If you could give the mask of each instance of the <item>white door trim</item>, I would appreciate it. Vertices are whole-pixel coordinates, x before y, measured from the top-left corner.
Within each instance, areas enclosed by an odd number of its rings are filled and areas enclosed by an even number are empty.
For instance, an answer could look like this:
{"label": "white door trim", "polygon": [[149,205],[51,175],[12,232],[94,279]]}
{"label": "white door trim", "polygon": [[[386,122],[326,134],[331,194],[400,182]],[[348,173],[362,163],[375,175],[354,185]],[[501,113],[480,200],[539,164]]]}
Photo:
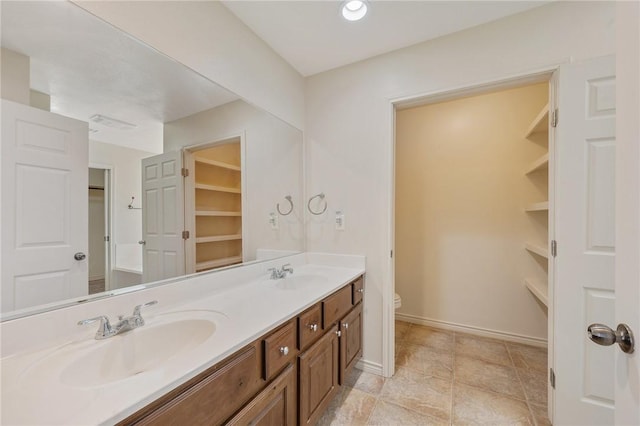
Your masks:
{"label": "white door trim", "polygon": [[[429,103],[437,102],[462,96],[468,96],[498,89],[504,89],[530,83],[548,81],[553,73],[558,69],[561,63],[557,63],[548,66],[534,69],[525,72],[484,80],[437,90],[389,98],[388,118],[390,125],[390,130],[388,150],[388,161],[389,185],[386,192],[389,218],[387,233],[387,243],[385,252],[389,260],[385,267],[386,278],[382,286],[382,308],[383,312],[382,325],[382,372],[384,377],[391,377],[395,371],[395,311],[394,307],[395,289],[395,257],[388,256],[393,250],[395,254],[394,230],[395,226],[395,112],[397,107],[409,107]],[[571,61],[567,59],[563,63]]]}

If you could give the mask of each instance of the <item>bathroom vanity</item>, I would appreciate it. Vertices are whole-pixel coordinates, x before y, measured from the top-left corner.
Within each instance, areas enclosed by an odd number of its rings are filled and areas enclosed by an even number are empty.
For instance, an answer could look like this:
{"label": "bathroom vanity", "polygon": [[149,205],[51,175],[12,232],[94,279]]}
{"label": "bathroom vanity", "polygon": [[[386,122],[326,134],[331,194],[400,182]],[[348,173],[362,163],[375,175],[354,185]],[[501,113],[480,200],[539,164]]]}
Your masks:
{"label": "bathroom vanity", "polygon": [[[5,348],[2,360],[2,424],[190,424],[265,424],[300,425],[315,424],[363,353],[363,329],[364,258],[352,255],[347,262],[339,256],[306,254],[201,275],[126,295],[118,303],[118,311],[129,310],[123,307],[159,300],[141,312],[146,324],[129,332],[102,340],[94,340],[95,326],[78,327],[75,322],[85,316],[112,315],[114,298],[87,309],[87,305],[42,314],[41,320],[63,321],[63,328],[72,323],[75,334],[44,349],[21,351],[17,348]],[[32,317],[2,322],[3,340],[29,328],[36,319]],[[266,270],[290,262],[295,272],[281,279],[271,279]],[[179,293],[185,300],[164,304],[170,295],[174,300]]]}

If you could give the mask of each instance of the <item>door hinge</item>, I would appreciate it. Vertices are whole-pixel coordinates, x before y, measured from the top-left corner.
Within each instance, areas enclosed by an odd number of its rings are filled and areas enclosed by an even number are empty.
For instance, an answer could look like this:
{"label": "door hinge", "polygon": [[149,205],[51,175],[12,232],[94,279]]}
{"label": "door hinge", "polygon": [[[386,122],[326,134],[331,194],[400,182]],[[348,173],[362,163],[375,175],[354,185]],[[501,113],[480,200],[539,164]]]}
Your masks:
{"label": "door hinge", "polygon": [[553,368],[550,368],[549,371],[549,380],[551,385],[553,389],[555,389],[556,383],[556,377]]}
{"label": "door hinge", "polygon": [[182,237],[184,240],[189,239],[190,235],[189,231],[186,230],[182,232]]}
{"label": "door hinge", "polygon": [[189,176],[189,170],[186,168],[182,168],[181,170],[181,174],[184,178],[185,177]]}
{"label": "door hinge", "polygon": [[551,113],[551,127],[555,128],[556,126],[557,128],[558,120],[558,110],[556,107]]}
{"label": "door hinge", "polygon": [[557,244],[556,240],[552,240],[551,243],[551,254],[554,259],[557,255]]}
{"label": "door hinge", "polygon": [[104,236],[104,242],[110,242],[110,237],[108,236]]}

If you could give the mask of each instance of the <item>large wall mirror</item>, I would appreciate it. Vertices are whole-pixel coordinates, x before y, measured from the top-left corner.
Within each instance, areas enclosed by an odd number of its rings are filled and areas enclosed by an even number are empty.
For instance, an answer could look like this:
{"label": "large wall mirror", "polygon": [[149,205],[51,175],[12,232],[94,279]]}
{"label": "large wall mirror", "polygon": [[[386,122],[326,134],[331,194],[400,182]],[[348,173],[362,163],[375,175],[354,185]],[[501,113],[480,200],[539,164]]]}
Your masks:
{"label": "large wall mirror", "polygon": [[[28,84],[28,106],[16,107],[16,114],[55,114],[88,123],[77,144],[86,144],[87,153],[81,165],[81,189],[73,192],[62,177],[61,194],[78,194],[80,207],[61,201],[54,183],[43,170],[50,166],[30,164],[29,149],[15,156],[3,147],[26,145],[18,139],[29,133],[45,139],[47,134],[30,131],[3,132],[2,187],[2,320],[141,288],[150,283],[180,276],[293,253],[304,249],[302,185],[302,132],[247,102],[190,69],[160,53],[69,2],[1,2],[3,99],[21,85]],[[54,258],[53,248],[63,248],[64,257],[74,256],[69,266],[53,266],[46,270],[35,268]],[[81,236],[77,247],[70,247],[73,233]],[[3,107],[3,126],[13,111]],[[66,173],[56,169],[56,176]],[[79,219],[73,213],[83,213]]]}

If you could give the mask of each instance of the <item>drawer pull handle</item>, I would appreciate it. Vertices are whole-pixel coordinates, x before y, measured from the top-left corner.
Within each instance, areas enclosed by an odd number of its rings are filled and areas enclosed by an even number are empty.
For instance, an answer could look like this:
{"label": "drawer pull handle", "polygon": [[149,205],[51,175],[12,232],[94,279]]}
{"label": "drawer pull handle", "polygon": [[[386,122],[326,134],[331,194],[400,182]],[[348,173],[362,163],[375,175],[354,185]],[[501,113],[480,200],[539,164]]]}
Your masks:
{"label": "drawer pull handle", "polygon": [[318,327],[316,323],[309,325],[309,329],[313,332],[316,332]]}
{"label": "drawer pull handle", "polygon": [[289,352],[289,348],[286,346],[282,347],[280,347],[280,353],[285,356],[288,355]]}
{"label": "drawer pull handle", "polygon": [[348,323],[344,323],[343,326],[345,329],[348,329],[349,325]]}

